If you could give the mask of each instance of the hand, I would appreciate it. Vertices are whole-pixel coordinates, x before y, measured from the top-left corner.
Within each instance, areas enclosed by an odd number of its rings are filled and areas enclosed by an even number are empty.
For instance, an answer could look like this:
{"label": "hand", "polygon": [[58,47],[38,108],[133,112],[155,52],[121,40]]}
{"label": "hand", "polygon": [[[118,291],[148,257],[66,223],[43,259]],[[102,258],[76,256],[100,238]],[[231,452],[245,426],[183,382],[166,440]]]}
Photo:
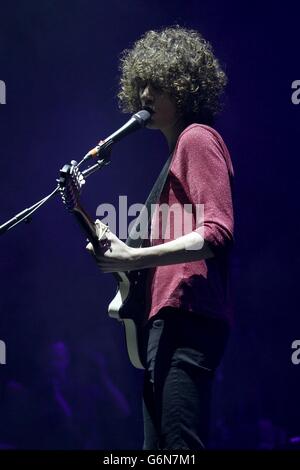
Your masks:
{"label": "hand", "polygon": [[138,256],[138,249],[133,248],[128,246],[123,242],[114,234],[110,230],[107,226],[97,219],[95,222],[97,228],[98,240],[98,247],[93,247],[92,243],[87,244],[86,248],[94,257],[101,271],[109,273],[121,271],[130,271],[138,268],[137,264]]}

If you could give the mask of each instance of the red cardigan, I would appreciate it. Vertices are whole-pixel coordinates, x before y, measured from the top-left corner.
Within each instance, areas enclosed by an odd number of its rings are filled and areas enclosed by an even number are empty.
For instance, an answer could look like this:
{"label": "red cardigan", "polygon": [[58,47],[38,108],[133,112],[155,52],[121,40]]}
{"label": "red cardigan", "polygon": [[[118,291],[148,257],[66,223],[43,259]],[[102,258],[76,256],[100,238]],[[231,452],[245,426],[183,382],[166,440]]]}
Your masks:
{"label": "red cardigan", "polygon": [[[204,125],[192,124],[185,129],[180,135],[174,150],[167,179],[160,197],[158,206],[162,209],[161,204],[167,204],[176,208],[187,208],[186,214],[191,215],[189,222],[183,226],[180,210],[173,216],[166,219],[165,232],[165,238],[162,232],[162,211],[157,208],[152,218],[150,245],[164,243],[194,230],[199,232],[210,245],[215,254],[214,258],[198,261],[166,266],[160,266],[149,269],[147,281],[147,309],[149,318],[157,314],[162,307],[170,306],[206,315],[223,318],[230,321],[232,314],[228,281],[229,253],[233,238],[233,212],[231,190],[231,182],[233,175],[233,168],[228,150],[221,136],[212,128]],[[197,208],[198,204],[204,204],[204,214],[202,218],[197,217]]]}

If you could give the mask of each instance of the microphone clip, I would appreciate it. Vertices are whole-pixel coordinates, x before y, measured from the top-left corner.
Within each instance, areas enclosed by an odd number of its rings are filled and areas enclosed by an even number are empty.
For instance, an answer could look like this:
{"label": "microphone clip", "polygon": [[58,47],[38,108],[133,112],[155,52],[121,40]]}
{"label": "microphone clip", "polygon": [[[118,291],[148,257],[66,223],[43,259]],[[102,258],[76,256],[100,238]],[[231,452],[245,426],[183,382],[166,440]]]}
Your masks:
{"label": "microphone clip", "polygon": [[110,160],[111,153],[111,149],[113,142],[110,138],[106,140],[101,140],[96,147],[89,151],[84,157],[82,161],[82,163],[92,158],[98,159],[100,158],[104,160]]}

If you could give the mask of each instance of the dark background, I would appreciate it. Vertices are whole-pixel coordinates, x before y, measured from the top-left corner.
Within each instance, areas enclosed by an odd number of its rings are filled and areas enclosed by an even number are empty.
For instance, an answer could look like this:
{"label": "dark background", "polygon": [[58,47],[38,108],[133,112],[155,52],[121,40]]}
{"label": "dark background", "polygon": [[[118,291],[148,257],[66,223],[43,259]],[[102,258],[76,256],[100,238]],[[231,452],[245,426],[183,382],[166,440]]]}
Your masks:
{"label": "dark background", "polygon": [[[272,2],[248,3],[214,1],[109,1],[9,1],[0,0],[0,79],[6,82],[8,104],[0,106],[1,204],[1,223],[50,192],[64,163],[82,156],[102,138],[118,128],[128,117],[120,113],[117,106],[119,54],[148,30],[176,24],[197,29],[211,42],[229,77],[225,109],[216,124],[231,152],[235,170],[236,245],[233,262],[233,273],[236,322],[224,362],[217,375],[212,432],[212,448],[290,448],[300,434],[299,385],[300,366],[291,363],[291,341],[300,338],[298,271],[299,255],[299,106],[293,105],[291,83],[300,78],[298,40],[300,7],[290,2],[276,5]],[[7,365],[0,365],[0,446],[6,448],[140,448],[142,441],[142,423],[140,399],[142,374],[131,367],[127,358],[121,326],[107,317],[106,308],[116,290],[113,276],[101,274],[84,249],[85,242],[72,217],[67,214],[60,200],[55,197],[37,213],[30,224],[22,224],[0,238],[0,337],[7,345]],[[158,132],[143,130],[128,137],[114,147],[111,166],[89,178],[83,197],[85,206],[93,216],[99,203],[107,202],[118,205],[118,195],[128,195],[128,204],[144,201],[167,155],[167,146]],[[67,377],[61,385],[59,377],[63,370]]]}

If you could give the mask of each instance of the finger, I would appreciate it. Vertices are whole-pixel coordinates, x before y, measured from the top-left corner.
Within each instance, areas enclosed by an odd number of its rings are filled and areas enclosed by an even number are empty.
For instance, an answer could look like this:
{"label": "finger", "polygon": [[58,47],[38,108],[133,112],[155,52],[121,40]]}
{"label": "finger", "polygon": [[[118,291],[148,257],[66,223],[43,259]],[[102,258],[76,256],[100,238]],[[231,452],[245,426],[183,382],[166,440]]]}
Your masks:
{"label": "finger", "polygon": [[98,240],[105,240],[107,237],[109,230],[110,232],[108,225],[106,225],[103,223],[98,219],[96,219],[95,222],[96,227],[97,231]]}
{"label": "finger", "polygon": [[86,249],[91,252],[94,252],[94,249],[92,243],[89,242],[86,246]]}

